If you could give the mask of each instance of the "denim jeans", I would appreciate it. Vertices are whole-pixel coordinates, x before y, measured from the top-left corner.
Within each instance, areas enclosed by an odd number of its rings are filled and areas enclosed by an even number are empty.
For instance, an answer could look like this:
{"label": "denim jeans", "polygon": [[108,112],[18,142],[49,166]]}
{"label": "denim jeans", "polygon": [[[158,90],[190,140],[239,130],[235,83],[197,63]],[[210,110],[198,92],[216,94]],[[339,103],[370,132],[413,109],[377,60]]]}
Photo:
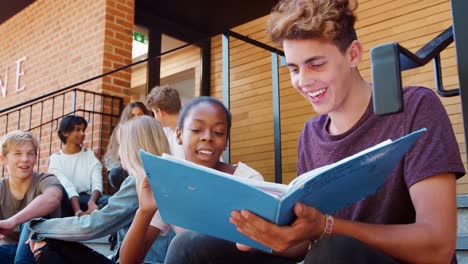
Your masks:
{"label": "denim jeans", "polygon": [[[64,191],[64,198],[62,198],[62,203],[60,209],[60,214],[56,216],[60,218],[65,217],[74,216],[74,212],[72,208],[71,203],[68,197]],[[89,208],[87,204],[91,196],[91,195],[85,193],[79,194],[78,198],[81,211],[85,211]],[[99,209],[101,209],[107,205],[110,197],[109,195],[101,195],[96,202],[96,206],[97,205]]]}
{"label": "denim jeans", "polygon": [[12,263],[17,264],[34,264],[36,263],[33,255],[28,244],[25,244],[29,237],[28,223],[23,223],[20,227],[20,235],[18,244],[2,245],[0,247],[0,264],[8,264]]}
{"label": "denim jeans", "polygon": [[[79,194],[79,197],[78,197],[81,210],[85,212],[88,208],[88,202],[91,196],[92,195],[86,194]],[[96,206],[97,205],[99,209],[101,209],[107,205],[110,197],[109,195],[101,195],[96,202]]]}
{"label": "denim jeans", "polygon": [[14,258],[16,254],[17,244],[9,244],[7,245],[0,245],[0,263],[3,264],[13,264],[14,262]]}
{"label": "denim jeans", "polygon": [[[76,242],[63,241],[54,239],[50,239],[46,238],[47,244],[42,249],[39,258],[37,259],[37,263],[78,263],[109,264],[116,263],[90,248],[80,243]],[[164,263],[167,247],[175,234],[171,232],[166,236],[158,236],[157,241],[156,239],[146,256],[143,263],[148,264],[160,264]]]}
{"label": "denim jeans", "polygon": [[246,252],[238,250],[235,243],[190,231],[186,231],[176,235],[169,247],[166,258],[166,264],[217,264],[221,263],[226,264],[235,264],[239,263],[246,264],[258,264],[262,263],[277,264],[296,264],[296,262],[280,257],[272,255],[264,254],[260,252]]}
{"label": "denim jeans", "polygon": [[21,229],[19,241],[17,247],[15,259],[14,263],[17,264],[35,264],[36,262],[29,246],[30,245],[25,243],[29,238],[30,232],[28,227],[30,222],[26,222],[21,225]]}
{"label": "denim jeans", "polygon": [[163,264],[165,260],[168,248],[171,242],[175,235],[174,231],[171,228],[166,236],[159,235],[158,237],[153,243],[146,256],[143,263],[148,264]]}
{"label": "denim jeans", "polygon": [[345,264],[349,263],[370,264],[376,263],[383,264],[398,264],[399,262],[370,246],[360,241],[350,237],[338,235],[332,235],[334,236],[325,237],[311,247],[305,258],[304,264]]}
{"label": "denim jeans", "polygon": [[128,172],[121,167],[117,167],[110,169],[108,172],[108,179],[109,183],[114,189],[118,190],[120,187],[122,183],[128,176]]}
{"label": "denim jeans", "polygon": [[[200,264],[209,264],[224,263],[222,264],[247,263],[257,264],[264,263],[283,263],[291,264],[297,262],[275,256],[263,254],[259,252],[245,252],[237,250],[234,243],[190,231],[186,231],[177,235],[170,246],[167,253],[166,264],[183,264],[187,263]],[[304,264],[342,264],[355,263],[364,264],[368,263],[391,264],[398,264],[399,262],[377,250],[355,239],[348,237],[336,235],[324,238],[311,247],[304,260]]]}
{"label": "denim jeans", "polygon": [[46,239],[47,243],[40,251],[40,255],[37,259],[37,264],[47,264],[51,263],[58,264],[69,264],[90,263],[97,264],[114,264],[114,262],[102,255],[88,247],[80,243],[76,242],[61,241],[53,239]]}

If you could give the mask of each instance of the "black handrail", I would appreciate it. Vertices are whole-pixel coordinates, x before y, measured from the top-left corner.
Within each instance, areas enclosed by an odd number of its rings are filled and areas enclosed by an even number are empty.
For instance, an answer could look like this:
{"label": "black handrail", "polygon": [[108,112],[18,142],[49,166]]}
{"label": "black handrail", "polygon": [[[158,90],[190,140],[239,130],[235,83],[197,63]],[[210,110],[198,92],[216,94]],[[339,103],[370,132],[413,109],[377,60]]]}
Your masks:
{"label": "black handrail", "polygon": [[245,42],[261,48],[271,52],[275,53],[279,55],[284,56],[284,51],[278,49],[261,42],[235,32],[229,30],[224,33],[225,34],[226,34],[235,38],[236,38]]}
{"label": "black handrail", "polygon": [[446,97],[459,95],[459,89],[445,90],[442,81],[442,73],[440,61],[440,53],[454,41],[453,27],[449,27],[415,53],[413,53],[395,42],[384,44],[371,49],[373,99],[374,113],[381,115],[399,112],[403,110],[402,96],[401,71],[412,69],[422,66],[433,60],[434,62],[434,72],[436,88],[439,95]]}

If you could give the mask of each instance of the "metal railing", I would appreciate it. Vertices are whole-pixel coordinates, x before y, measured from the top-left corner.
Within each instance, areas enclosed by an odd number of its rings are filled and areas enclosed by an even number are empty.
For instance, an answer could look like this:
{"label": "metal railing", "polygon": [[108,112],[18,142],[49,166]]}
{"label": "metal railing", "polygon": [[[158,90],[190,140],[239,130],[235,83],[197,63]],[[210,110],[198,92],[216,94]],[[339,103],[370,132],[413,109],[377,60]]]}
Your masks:
{"label": "metal railing", "polygon": [[[267,51],[271,52],[272,78],[272,94],[273,98],[272,102],[273,108],[274,158],[275,175],[275,182],[282,183],[282,172],[281,127],[280,105],[279,86],[279,69],[278,56],[284,57],[284,52],[266,44],[242,35],[232,31],[227,31],[222,34],[222,52],[223,74],[223,102],[229,110],[230,106],[230,77],[229,38],[233,37],[247,43]],[[228,148],[224,153],[223,159],[229,163],[230,161],[230,149]]]}
{"label": "metal railing", "polygon": [[[53,96],[46,97],[39,100],[30,102],[27,104],[22,103],[20,107],[13,108],[9,108],[9,111],[3,111],[0,115],[0,123],[5,125],[0,134],[1,135],[5,134],[11,131],[20,129],[32,132],[39,141],[38,160],[36,167],[37,171],[47,171],[47,161],[51,154],[59,150],[61,146],[57,133],[58,124],[64,116],[71,115],[79,115],[84,117],[88,122],[88,127],[86,131],[85,147],[94,150],[100,159],[104,153],[103,151],[106,147],[111,133],[118,121],[123,104],[123,99],[118,97],[75,88],[71,90],[55,92]],[[2,168],[0,177],[5,176],[6,169]]]}
{"label": "metal railing", "polygon": [[445,90],[442,83],[442,76],[440,58],[440,53],[453,42],[453,29],[450,27],[429,42],[415,53],[413,53],[395,42],[384,44],[371,49],[371,55],[373,87],[374,112],[380,115],[399,112],[403,110],[402,97],[401,93],[402,89],[401,72],[423,66],[434,60],[434,75],[436,83],[436,89],[439,95],[446,97],[459,95],[459,89]]}

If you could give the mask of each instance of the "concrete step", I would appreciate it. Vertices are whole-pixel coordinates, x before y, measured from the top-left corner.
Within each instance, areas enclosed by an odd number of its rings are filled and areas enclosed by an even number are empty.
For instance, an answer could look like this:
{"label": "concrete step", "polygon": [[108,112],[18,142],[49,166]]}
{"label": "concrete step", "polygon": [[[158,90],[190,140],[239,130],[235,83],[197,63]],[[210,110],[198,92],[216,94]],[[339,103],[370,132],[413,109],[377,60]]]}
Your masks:
{"label": "concrete step", "polygon": [[468,195],[457,195],[457,205],[458,209],[457,212],[457,234],[456,253],[457,259],[459,264],[468,264]]}

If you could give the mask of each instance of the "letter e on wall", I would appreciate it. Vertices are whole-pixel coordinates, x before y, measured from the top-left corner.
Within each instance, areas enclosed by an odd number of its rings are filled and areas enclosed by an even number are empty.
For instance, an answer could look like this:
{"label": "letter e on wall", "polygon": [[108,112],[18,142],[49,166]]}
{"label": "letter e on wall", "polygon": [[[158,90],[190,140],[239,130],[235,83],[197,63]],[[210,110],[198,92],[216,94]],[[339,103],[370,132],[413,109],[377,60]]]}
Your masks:
{"label": "letter e on wall", "polygon": [[16,84],[15,88],[16,92],[21,91],[25,89],[25,85],[22,85],[20,89],[19,85],[20,87],[20,77],[23,76],[24,76],[24,71],[21,70],[21,63],[27,59],[27,57],[24,57],[16,61]]}

